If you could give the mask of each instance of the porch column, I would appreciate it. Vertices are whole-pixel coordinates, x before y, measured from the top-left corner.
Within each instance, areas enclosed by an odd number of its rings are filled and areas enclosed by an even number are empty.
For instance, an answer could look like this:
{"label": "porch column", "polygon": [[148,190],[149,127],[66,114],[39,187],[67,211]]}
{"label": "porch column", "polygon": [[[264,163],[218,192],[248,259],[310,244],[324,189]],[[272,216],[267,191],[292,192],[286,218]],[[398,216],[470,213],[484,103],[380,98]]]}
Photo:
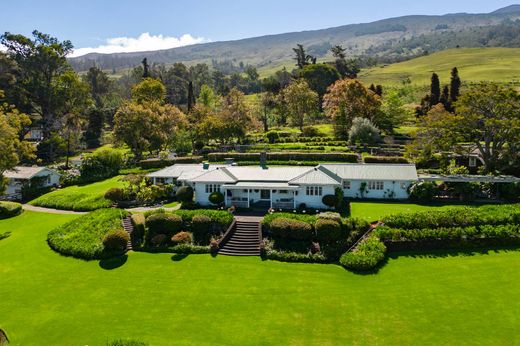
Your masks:
{"label": "porch column", "polygon": [[273,206],[272,199],[273,191],[274,190],[270,189],[270,208],[274,207]]}
{"label": "porch column", "polygon": [[295,200],[296,195],[296,191],[294,189],[293,192],[293,208],[295,211],[296,207],[296,198]]}
{"label": "porch column", "polygon": [[250,208],[250,190],[248,187],[247,192],[247,207]]}
{"label": "porch column", "polygon": [[224,190],[225,201],[224,204],[225,202],[225,207],[228,207],[228,201],[227,203],[228,199],[227,192],[228,191],[225,187],[223,190]]}

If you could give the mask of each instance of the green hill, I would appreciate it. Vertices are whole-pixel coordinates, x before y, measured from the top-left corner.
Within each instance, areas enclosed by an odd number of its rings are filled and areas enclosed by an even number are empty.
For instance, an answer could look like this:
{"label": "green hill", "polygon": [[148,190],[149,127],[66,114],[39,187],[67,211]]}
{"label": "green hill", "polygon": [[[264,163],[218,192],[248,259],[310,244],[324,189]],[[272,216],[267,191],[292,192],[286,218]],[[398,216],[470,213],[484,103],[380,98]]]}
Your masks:
{"label": "green hill", "polygon": [[460,49],[450,49],[407,61],[365,70],[360,75],[360,79],[369,84],[395,85],[408,78],[416,85],[429,85],[432,72],[436,72],[439,76],[442,83],[448,83],[450,71],[453,67],[458,67],[461,78],[466,82],[490,81],[499,82],[520,82],[520,48],[462,48]]}

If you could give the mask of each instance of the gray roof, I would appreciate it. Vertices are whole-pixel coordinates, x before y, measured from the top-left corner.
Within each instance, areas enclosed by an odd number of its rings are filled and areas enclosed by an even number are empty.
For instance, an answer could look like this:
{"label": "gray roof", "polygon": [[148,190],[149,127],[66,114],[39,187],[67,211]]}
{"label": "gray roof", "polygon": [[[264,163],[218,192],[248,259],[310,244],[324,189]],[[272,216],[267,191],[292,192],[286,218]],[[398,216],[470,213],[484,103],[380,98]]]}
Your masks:
{"label": "gray roof", "polygon": [[341,185],[341,179],[335,179],[336,175],[332,174],[332,175],[327,172],[317,168],[313,168],[303,174],[289,181],[291,184],[306,185]]}
{"label": "gray roof", "polygon": [[236,183],[236,179],[225,167],[206,172],[190,180],[190,181],[194,183],[202,182],[221,183]]}
{"label": "gray roof", "polygon": [[248,188],[253,189],[273,189],[290,190],[294,190],[298,189],[298,186],[290,185],[288,183],[274,182],[239,182],[232,185],[223,185],[223,187],[233,189],[233,188],[242,189]]}
{"label": "gray roof", "polygon": [[284,166],[263,168],[258,166],[233,166],[227,167],[228,171],[239,181],[243,181],[274,182],[287,182],[297,177],[310,170],[311,167]]}
{"label": "gray roof", "polygon": [[53,170],[46,167],[33,166],[33,167],[16,166],[13,170],[4,171],[3,176],[9,179],[30,179],[42,172],[47,171],[52,174],[59,175],[59,173]]}
{"label": "gray roof", "polygon": [[190,179],[203,174],[209,171],[214,170],[220,167],[225,167],[222,165],[209,165],[208,169],[204,169],[202,164],[176,164],[146,175],[149,177],[167,178],[184,179]]}
{"label": "gray roof", "polygon": [[363,180],[368,181],[372,180],[383,181],[413,181],[418,180],[416,168],[414,164],[324,164],[319,166],[335,174],[344,180]]}

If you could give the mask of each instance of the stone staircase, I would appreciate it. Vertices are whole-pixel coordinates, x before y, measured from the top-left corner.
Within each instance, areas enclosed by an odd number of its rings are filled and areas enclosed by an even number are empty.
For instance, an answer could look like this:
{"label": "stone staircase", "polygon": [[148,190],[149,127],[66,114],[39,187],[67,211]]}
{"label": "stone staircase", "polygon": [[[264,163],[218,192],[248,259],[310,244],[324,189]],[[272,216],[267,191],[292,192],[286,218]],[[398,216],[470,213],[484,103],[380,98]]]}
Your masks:
{"label": "stone staircase", "polygon": [[132,237],[134,229],[131,218],[130,216],[129,216],[122,219],[122,224],[123,228],[127,231],[130,237],[130,238],[127,244],[126,251],[129,251],[133,249],[132,244]]}
{"label": "stone staircase", "polygon": [[259,222],[255,221],[243,221],[237,220],[231,235],[227,241],[221,245],[218,254],[233,256],[259,256],[260,254],[261,231]]}

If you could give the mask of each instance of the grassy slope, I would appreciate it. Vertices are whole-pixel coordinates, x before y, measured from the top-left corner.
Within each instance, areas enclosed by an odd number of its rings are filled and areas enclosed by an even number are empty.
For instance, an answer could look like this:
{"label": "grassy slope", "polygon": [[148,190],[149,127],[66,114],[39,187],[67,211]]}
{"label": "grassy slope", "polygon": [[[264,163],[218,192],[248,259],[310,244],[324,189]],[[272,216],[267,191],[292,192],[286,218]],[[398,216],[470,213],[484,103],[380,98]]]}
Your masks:
{"label": "grassy slope", "polygon": [[63,257],[51,251],[45,243],[46,234],[50,229],[74,217],[69,215],[53,215],[25,212],[21,217],[0,221],[0,229],[9,229],[14,233],[8,238],[0,241],[0,297],[0,326],[7,331],[13,345],[102,345],[113,338],[139,338],[154,345],[185,344],[422,344],[438,343],[459,344],[510,344],[520,341],[518,335],[520,300],[519,280],[520,252],[504,251],[468,256],[405,256],[390,259],[387,265],[376,275],[355,275],[334,265],[290,264],[267,261],[263,262],[258,258],[211,257],[207,255],[193,255],[175,262],[168,254],[131,253],[124,265],[112,270],[102,269],[108,265]]}
{"label": "grassy slope", "polygon": [[469,82],[483,81],[508,82],[520,80],[520,48],[468,48],[466,49],[451,49],[403,62],[375,68],[363,71],[360,75],[361,80],[367,84],[373,83],[387,85],[399,84],[403,79],[410,78],[413,84],[420,85],[429,85],[432,72],[438,73],[442,84],[448,83],[451,69],[456,66],[459,70],[459,74],[464,81]]}
{"label": "grassy slope", "polygon": [[93,210],[102,207],[109,207],[112,203],[105,199],[104,195],[107,190],[113,187],[121,187],[124,185],[120,180],[120,175],[103,181],[85,185],[75,186],[71,186],[48,193],[30,202],[29,204],[39,206],[46,207],[69,210]]}

